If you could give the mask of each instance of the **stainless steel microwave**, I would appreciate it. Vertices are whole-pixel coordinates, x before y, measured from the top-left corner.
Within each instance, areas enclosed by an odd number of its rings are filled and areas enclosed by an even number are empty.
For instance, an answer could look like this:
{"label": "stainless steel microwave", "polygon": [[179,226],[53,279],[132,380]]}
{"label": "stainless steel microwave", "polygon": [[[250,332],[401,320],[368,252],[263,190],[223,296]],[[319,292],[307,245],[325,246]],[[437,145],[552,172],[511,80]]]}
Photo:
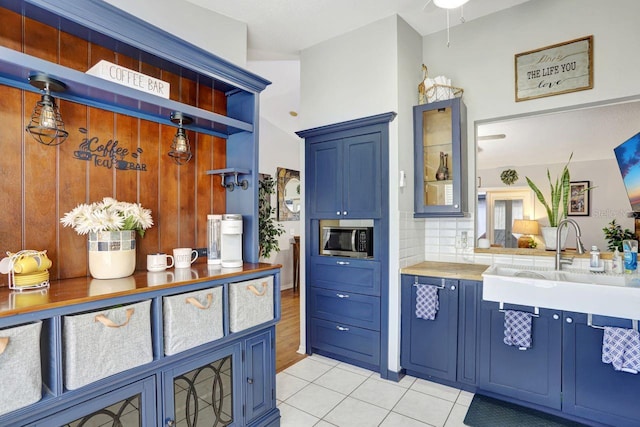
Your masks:
{"label": "stainless steel microwave", "polygon": [[333,226],[323,226],[321,229],[321,254],[325,255],[349,257],[362,258],[373,258],[373,227],[355,227]]}

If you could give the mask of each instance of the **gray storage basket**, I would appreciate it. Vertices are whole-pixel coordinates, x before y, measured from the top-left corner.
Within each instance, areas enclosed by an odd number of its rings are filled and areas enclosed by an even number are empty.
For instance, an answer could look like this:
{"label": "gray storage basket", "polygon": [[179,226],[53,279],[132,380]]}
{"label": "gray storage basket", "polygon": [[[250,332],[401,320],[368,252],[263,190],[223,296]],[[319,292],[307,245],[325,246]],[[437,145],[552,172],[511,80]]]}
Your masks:
{"label": "gray storage basket", "polygon": [[273,276],[257,279],[229,284],[229,300],[230,332],[237,332],[274,319],[274,289]]}
{"label": "gray storage basket", "polygon": [[2,383],[0,397],[0,415],[4,414],[37,402],[42,398],[42,386],[40,346],[41,321],[1,330],[0,331],[0,340],[7,345],[0,354],[0,379]]}
{"label": "gray storage basket", "polygon": [[[65,370],[65,385],[67,389],[76,389],[90,383],[120,372],[151,362],[153,358],[151,339],[150,300],[137,303],[100,311],[77,315],[64,316],[63,331],[64,360]],[[97,319],[100,315],[112,322],[112,326],[106,326]]]}
{"label": "gray storage basket", "polygon": [[164,346],[165,355],[171,355],[223,337],[222,286],[163,298]]}

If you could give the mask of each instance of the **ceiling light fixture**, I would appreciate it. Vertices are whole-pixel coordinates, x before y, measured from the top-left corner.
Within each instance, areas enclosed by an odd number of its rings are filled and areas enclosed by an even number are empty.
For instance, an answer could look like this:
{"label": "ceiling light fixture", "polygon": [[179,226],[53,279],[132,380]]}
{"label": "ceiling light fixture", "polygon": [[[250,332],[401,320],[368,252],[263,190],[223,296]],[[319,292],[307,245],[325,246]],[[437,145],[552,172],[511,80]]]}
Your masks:
{"label": "ceiling light fixture", "polygon": [[43,92],[41,100],[36,103],[29,123],[25,129],[35,140],[42,144],[52,146],[58,145],[65,141],[68,136],[68,132],[64,129],[64,125],[60,113],[50,92],[61,92],[65,90],[67,86],[62,82],[41,73],[29,75],[29,83]]}
{"label": "ceiling light fixture", "polygon": [[433,0],[434,4],[439,7],[445,9],[452,9],[460,7],[469,1],[470,0]]}
{"label": "ceiling light fixture", "polygon": [[173,112],[170,117],[170,120],[174,123],[178,124],[178,129],[172,141],[171,149],[168,154],[178,165],[182,165],[186,163],[191,159],[192,155],[188,137],[182,125],[187,125],[193,122],[193,118],[190,117],[179,112]]}

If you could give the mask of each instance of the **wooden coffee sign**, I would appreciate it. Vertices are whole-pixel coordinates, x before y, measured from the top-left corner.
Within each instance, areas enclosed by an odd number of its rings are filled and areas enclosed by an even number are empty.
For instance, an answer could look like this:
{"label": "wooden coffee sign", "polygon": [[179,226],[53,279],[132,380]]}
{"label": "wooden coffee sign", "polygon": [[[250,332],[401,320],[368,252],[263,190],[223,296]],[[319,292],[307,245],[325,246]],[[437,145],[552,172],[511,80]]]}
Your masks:
{"label": "wooden coffee sign", "polygon": [[582,38],[549,46],[515,55],[515,98],[516,102],[526,100],[589,89],[593,89],[593,35]]}

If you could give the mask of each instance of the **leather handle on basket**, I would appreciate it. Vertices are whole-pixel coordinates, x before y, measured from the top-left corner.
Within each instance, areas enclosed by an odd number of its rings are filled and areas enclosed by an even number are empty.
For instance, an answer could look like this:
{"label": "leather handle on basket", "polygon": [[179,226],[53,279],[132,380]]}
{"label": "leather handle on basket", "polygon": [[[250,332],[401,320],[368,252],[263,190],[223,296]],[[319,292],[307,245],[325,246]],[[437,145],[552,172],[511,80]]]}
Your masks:
{"label": "leather handle on basket", "polygon": [[212,303],[213,295],[210,293],[206,295],[207,302],[206,306],[199,302],[196,298],[192,297],[190,297],[186,298],[185,302],[192,305],[197,308],[203,310],[209,309]]}
{"label": "leather handle on basket", "polygon": [[9,337],[0,337],[0,355],[3,354],[6,349],[7,345],[8,346],[10,339]]}
{"label": "leather handle on basket", "polygon": [[134,308],[130,308],[126,310],[126,321],[119,325],[115,323],[104,315],[100,314],[95,316],[95,321],[102,323],[105,326],[112,328],[119,328],[127,325],[131,318],[134,313]]}
{"label": "leather handle on basket", "polygon": [[249,290],[255,295],[258,296],[264,296],[266,293],[268,285],[267,282],[262,282],[262,292],[259,292],[254,285],[248,285],[247,288]]}

